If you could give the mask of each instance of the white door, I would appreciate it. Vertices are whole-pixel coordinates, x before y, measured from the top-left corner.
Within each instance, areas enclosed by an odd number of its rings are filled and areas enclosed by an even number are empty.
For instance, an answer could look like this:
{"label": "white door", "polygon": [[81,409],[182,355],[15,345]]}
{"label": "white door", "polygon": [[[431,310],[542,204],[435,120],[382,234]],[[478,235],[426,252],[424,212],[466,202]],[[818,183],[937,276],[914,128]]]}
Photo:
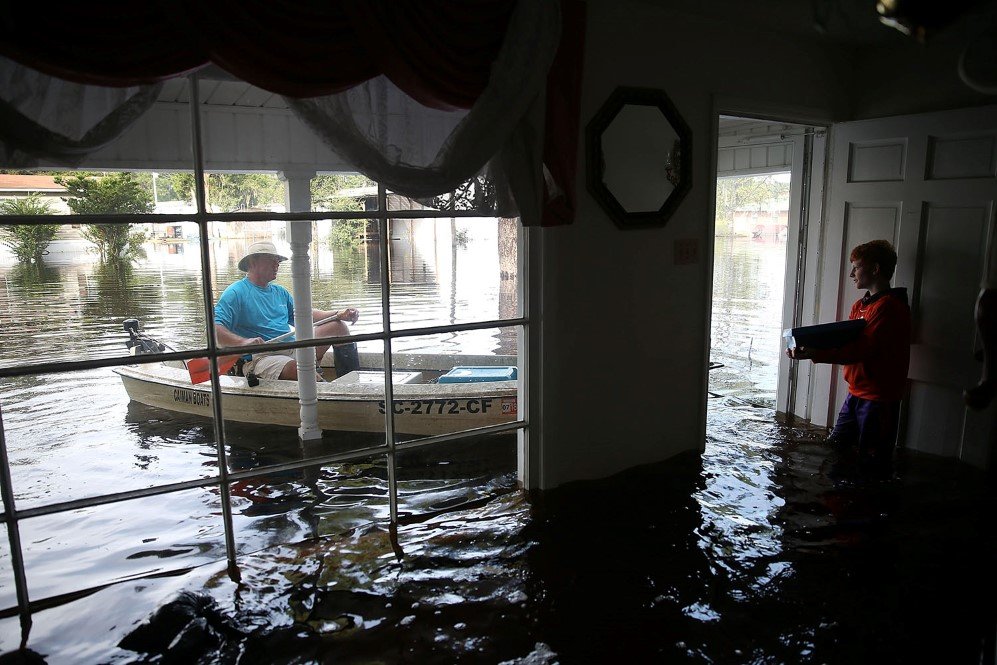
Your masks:
{"label": "white door", "polygon": [[[827,199],[819,255],[819,291],[814,310],[816,323],[846,319],[851,303],[861,295],[848,278],[850,248],[878,237],[893,241],[900,257],[892,286],[907,286],[911,300],[913,323],[909,396],[905,403],[900,440],[909,449],[960,458],[979,466],[988,465],[997,406],[979,413],[965,409],[961,392],[979,381],[982,364],[975,356],[980,348],[974,317],[975,301],[982,285],[997,282],[997,260],[994,256],[994,207],[997,199],[997,106],[838,124],[832,127]],[[810,418],[815,424],[832,425],[847,389],[837,366],[816,365],[809,390]]]}
{"label": "white door", "polygon": [[[816,323],[815,310],[818,283],[814,276],[818,269],[817,261],[818,253],[809,249],[819,247],[821,232],[821,207],[824,189],[824,170],[828,132],[822,128],[810,127],[801,135],[794,138],[786,264],[782,318],[783,329]],[[811,385],[813,368],[811,363],[793,363],[782,353],[779,358],[776,409],[779,414],[792,414],[806,420],[811,418],[807,387]]]}

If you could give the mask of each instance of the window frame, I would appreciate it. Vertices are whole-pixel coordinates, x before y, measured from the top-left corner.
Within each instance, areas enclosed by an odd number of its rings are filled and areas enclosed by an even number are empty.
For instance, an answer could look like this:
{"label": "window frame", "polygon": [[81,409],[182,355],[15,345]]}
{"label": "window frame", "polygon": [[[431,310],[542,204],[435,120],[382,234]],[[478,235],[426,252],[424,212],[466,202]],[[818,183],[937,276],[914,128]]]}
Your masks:
{"label": "window frame", "polygon": [[[207,211],[199,81],[196,73],[186,77],[190,88],[191,136],[194,164],[196,213],[140,215],[141,223],[195,222],[199,228],[202,296],[205,310],[206,347],[183,351],[26,365],[0,368],[0,379],[205,357],[212,359],[211,394],[217,461],[216,473],[209,477],[38,505],[19,511],[15,501],[3,419],[3,406],[0,402],[0,495],[4,503],[0,519],[7,529],[22,637],[26,643],[33,613],[46,607],[52,599],[30,599],[18,524],[25,519],[194,489],[218,487],[229,575],[238,579],[237,550],[232,515],[231,487],[234,482],[296,469],[385,457],[388,469],[389,527],[395,534],[398,526],[396,455],[411,449],[506,432],[518,432],[518,474],[522,487],[538,487],[539,449],[529,445],[531,430],[530,413],[539,413],[539,391],[530,391],[530,359],[539,357],[539,335],[533,332],[533,321],[538,319],[541,290],[538,281],[530,276],[540,268],[540,231],[518,225],[517,256],[519,317],[458,324],[392,330],[389,270],[389,220],[492,216],[480,210],[388,210],[386,185],[378,183],[378,210],[357,212],[323,211],[272,213],[212,213]],[[378,246],[381,264],[382,331],[349,338],[382,341],[385,361],[385,401],[391,404],[392,341],[398,338],[490,328],[518,326],[518,421],[451,433],[400,441],[394,431],[394,409],[385,409],[385,439],[381,445],[230,473],[216,360],[234,349],[217,345],[214,336],[214,301],[209,278],[211,271],[209,224],[213,222],[300,221],[355,219],[376,219],[379,230]],[[1,218],[4,223],[35,224],[135,223],[136,215],[55,215]],[[318,338],[266,346],[267,350],[294,349],[341,341],[345,338]],[[11,616],[16,608],[0,608],[0,614]]]}

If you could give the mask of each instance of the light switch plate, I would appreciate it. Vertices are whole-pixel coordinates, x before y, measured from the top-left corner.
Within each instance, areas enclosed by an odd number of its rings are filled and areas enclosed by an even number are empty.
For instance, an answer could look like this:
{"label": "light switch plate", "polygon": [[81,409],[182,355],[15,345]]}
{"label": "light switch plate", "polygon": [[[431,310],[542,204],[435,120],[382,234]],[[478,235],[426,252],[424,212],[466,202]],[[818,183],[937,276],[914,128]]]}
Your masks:
{"label": "light switch plate", "polygon": [[699,244],[697,239],[676,239],[674,242],[674,265],[681,265],[694,264],[699,262]]}

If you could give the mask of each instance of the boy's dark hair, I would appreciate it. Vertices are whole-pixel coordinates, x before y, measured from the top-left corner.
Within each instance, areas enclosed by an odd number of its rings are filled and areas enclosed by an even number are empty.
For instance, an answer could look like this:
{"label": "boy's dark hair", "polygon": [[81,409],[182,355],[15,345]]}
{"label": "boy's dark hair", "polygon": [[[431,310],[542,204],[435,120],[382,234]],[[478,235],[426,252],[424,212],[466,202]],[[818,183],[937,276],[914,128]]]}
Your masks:
{"label": "boy's dark hair", "polygon": [[861,261],[870,267],[874,264],[878,264],[881,276],[888,280],[892,279],[897,263],[897,254],[892,244],[888,240],[880,239],[858,245],[850,252],[850,262]]}

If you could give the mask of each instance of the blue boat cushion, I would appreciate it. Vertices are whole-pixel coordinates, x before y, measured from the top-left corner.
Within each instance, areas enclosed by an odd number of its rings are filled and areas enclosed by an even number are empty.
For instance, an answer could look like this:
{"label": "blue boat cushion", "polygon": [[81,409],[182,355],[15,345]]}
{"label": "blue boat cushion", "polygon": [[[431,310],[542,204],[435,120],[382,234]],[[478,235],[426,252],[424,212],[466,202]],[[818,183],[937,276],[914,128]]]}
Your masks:
{"label": "blue boat cushion", "polygon": [[438,378],[438,383],[464,383],[494,381],[516,380],[518,375],[516,366],[458,366]]}

